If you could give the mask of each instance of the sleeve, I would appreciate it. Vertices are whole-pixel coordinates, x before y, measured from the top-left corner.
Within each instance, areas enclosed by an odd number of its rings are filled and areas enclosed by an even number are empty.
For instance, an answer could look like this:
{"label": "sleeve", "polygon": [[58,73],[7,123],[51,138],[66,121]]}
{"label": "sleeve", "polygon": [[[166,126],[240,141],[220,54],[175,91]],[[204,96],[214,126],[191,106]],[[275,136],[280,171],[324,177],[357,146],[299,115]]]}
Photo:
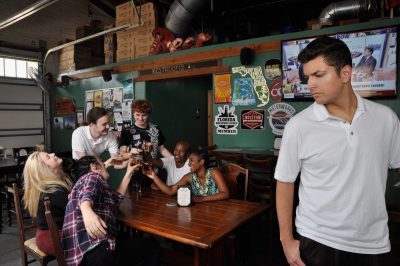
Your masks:
{"label": "sleeve", "polygon": [[80,182],[81,182],[79,191],[77,189],[77,194],[76,199],[77,197],[78,206],[80,206],[82,202],[86,201],[90,201],[93,205],[93,203],[96,197],[96,192],[101,190],[98,187],[99,179],[100,177],[96,174],[89,174],[80,178]]}
{"label": "sleeve", "polygon": [[163,164],[163,168],[165,169],[168,169],[171,163],[171,157],[164,157],[160,158]]}
{"label": "sleeve", "polygon": [[119,139],[119,147],[124,146],[129,146],[130,142],[130,133],[128,129],[124,129],[126,130],[122,130],[121,135]]}
{"label": "sleeve", "polygon": [[284,182],[295,182],[297,176],[300,171],[301,165],[298,154],[299,137],[300,131],[294,118],[292,118],[285,127],[282,142],[281,148],[279,152],[278,162],[277,163],[274,176],[277,180]]}
{"label": "sleeve", "polygon": [[111,156],[112,153],[113,154],[117,154],[119,149],[118,148],[118,144],[116,138],[111,134],[113,133],[109,133],[110,135],[110,139],[111,137],[109,145],[108,150]]}
{"label": "sleeve", "polygon": [[390,151],[390,155],[389,166],[394,169],[400,168],[400,122],[396,114],[392,111],[391,110],[392,116],[393,126]]}
{"label": "sleeve", "polygon": [[78,128],[73,132],[71,141],[72,151],[85,152],[85,148],[83,138],[85,136],[82,136],[81,131],[84,129],[82,128]]}

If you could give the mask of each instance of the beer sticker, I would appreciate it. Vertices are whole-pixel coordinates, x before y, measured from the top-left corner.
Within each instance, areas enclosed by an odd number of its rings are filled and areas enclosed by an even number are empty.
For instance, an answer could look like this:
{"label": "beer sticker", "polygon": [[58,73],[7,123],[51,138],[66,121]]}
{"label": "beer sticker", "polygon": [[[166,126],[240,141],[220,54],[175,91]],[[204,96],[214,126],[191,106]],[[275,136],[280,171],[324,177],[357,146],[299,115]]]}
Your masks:
{"label": "beer sticker", "polygon": [[241,129],[264,129],[264,110],[260,109],[256,109],[254,110],[242,110],[241,113]]}
{"label": "beer sticker", "polygon": [[225,105],[222,107],[218,107],[218,112],[219,112],[215,117],[214,126],[215,124],[216,129],[216,133],[222,135],[237,135],[237,131],[238,121],[236,114],[234,113],[235,109],[235,107],[230,107],[229,105]]}
{"label": "beer sticker", "polygon": [[269,123],[272,129],[273,133],[280,136],[283,135],[284,128],[290,118],[294,115],[295,111],[294,107],[286,103],[278,103],[271,105],[268,109],[269,116],[268,117]]}

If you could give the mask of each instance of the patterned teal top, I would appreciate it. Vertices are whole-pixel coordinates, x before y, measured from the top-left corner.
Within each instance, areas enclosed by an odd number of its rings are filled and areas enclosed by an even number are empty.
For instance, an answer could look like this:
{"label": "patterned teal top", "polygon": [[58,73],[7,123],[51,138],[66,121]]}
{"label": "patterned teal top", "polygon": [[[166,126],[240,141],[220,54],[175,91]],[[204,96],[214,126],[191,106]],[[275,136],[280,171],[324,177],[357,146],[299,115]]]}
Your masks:
{"label": "patterned teal top", "polygon": [[191,187],[193,195],[199,195],[203,196],[212,195],[219,193],[219,190],[216,183],[212,177],[211,175],[212,169],[213,168],[209,168],[206,173],[206,181],[204,186],[201,184],[196,174],[197,173],[192,172],[191,175]]}

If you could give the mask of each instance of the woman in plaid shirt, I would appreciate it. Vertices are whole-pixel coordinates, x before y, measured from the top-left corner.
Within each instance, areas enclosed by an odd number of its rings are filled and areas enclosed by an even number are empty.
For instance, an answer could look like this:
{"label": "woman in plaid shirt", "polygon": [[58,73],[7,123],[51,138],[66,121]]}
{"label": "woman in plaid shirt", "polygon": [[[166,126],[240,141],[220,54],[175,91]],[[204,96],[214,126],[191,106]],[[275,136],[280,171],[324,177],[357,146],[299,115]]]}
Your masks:
{"label": "woman in plaid shirt", "polygon": [[64,252],[67,265],[134,265],[139,262],[145,263],[142,265],[158,265],[158,246],[156,241],[148,238],[140,239],[129,239],[119,235],[116,229],[116,212],[119,205],[122,201],[133,173],[138,167],[138,165],[131,166],[129,161],[126,172],[119,186],[115,192],[111,191],[108,185],[107,181],[110,175],[107,171],[107,167],[111,166],[111,159],[103,163],[94,156],[85,156],[76,162],[75,171],[75,176],[81,176],[73,188],[68,198],[69,200],[65,213],[63,229],[63,238]]}

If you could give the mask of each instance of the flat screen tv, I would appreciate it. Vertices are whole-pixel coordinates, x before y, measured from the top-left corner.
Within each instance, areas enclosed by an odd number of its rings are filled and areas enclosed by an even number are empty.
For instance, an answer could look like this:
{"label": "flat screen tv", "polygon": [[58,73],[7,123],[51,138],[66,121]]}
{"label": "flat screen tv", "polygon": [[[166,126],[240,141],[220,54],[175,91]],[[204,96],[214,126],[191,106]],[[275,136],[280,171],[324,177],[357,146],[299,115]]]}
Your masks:
{"label": "flat screen tv", "polygon": [[[336,34],[330,36],[335,38],[340,39],[346,43],[350,50],[352,55],[352,64],[353,68],[352,77],[352,83],[353,89],[363,97],[396,97],[397,73],[397,26],[389,26],[391,27]],[[312,95],[308,89],[304,76],[301,64],[297,61],[297,57],[301,50],[305,48],[315,37],[291,40],[286,40],[281,42],[283,78],[282,87],[283,100],[312,99]],[[367,57],[372,51],[372,55]]]}

